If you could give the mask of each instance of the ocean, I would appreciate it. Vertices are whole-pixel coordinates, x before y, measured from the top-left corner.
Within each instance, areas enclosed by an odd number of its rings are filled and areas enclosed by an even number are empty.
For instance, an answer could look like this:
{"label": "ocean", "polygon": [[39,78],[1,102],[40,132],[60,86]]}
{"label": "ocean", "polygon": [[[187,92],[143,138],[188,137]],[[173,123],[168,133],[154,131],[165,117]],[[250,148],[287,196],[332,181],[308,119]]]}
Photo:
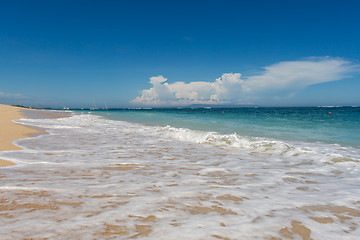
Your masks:
{"label": "ocean", "polygon": [[0,169],[1,194],[0,235],[7,239],[29,238],[76,239],[272,239],[357,239],[360,234],[360,107],[302,107],[298,108],[197,108],[151,109],[122,109],[98,111],[74,110],[71,118],[46,119],[42,118],[22,119],[15,122],[47,130],[47,134],[15,141],[25,150],[0,152],[0,158],[17,162],[16,166]]}

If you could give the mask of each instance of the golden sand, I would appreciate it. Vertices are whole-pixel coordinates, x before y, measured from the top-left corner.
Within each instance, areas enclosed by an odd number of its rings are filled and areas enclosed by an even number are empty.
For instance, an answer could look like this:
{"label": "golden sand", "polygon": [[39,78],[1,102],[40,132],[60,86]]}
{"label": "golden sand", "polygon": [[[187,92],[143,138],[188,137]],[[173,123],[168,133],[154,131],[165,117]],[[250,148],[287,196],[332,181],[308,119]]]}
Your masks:
{"label": "golden sand", "polygon": [[[13,144],[13,141],[23,138],[34,136],[43,133],[43,131],[35,129],[15,123],[13,120],[24,118],[26,118],[21,112],[22,108],[0,104],[0,151],[13,150],[18,150],[23,149]],[[43,111],[39,112],[41,115],[51,117],[68,117],[71,115],[59,113],[55,113]],[[11,166],[16,164],[6,160],[0,159],[0,167]]]}
{"label": "golden sand", "polygon": [[[40,134],[42,131],[30,128],[13,122],[12,120],[20,119],[25,117],[21,113],[21,108],[5,105],[0,104],[0,151],[11,150],[17,150],[22,149],[12,143],[15,140],[32,136],[36,134]],[[15,165],[13,162],[5,160],[0,159],[0,167]]]}

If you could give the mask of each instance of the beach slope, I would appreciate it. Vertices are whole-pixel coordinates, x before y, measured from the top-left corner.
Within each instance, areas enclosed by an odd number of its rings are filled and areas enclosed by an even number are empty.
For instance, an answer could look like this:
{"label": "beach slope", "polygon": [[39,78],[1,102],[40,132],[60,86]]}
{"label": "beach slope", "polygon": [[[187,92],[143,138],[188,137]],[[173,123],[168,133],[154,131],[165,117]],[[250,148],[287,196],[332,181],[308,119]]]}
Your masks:
{"label": "beach slope", "polygon": [[[17,150],[21,149],[21,148],[13,144],[14,139],[15,140],[32,136],[36,134],[40,134],[42,131],[35,129],[18,124],[12,121],[21,118],[25,118],[21,112],[21,108],[5,105],[0,104],[0,151],[13,150]],[[6,160],[0,159],[0,167],[15,165],[15,163]]]}

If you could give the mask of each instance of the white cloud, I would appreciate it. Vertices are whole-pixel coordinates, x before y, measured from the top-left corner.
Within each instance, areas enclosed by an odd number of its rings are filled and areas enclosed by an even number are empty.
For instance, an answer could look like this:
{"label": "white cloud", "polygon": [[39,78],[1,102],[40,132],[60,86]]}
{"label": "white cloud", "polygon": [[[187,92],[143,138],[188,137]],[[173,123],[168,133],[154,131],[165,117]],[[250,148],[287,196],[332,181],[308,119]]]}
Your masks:
{"label": "white cloud", "polygon": [[281,90],[291,94],[308,86],[321,83],[340,80],[349,77],[350,72],[359,71],[359,66],[342,59],[326,57],[328,58],[316,58],[300,61],[292,61],[282,62],[265,67],[263,73],[243,79],[240,73],[228,73],[224,74],[219,78],[212,82],[208,82],[200,81],[187,83],[183,82],[168,83],[166,78],[159,76],[150,78],[151,88],[142,91],[140,96],[130,102],[142,105],[152,105],[156,106],[165,105],[209,104],[226,104],[224,103],[242,104],[247,103],[249,98],[257,97],[261,93]]}
{"label": "white cloud", "polygon": [[0,92],[0,98],[13,99],[20,99],[27,98],[24,95],[20,94],[8,93],[4,92]]}
{"label": "white cloud", "polygon": [[312,60],[302,61],[293,61],[281,62],[264,68],[265,72],[261,75],[249,77],[244,85],[244,91],[259,91],[275,89],[302,89],[310,85],[326,82],[334,81],[343,79],[347,77],[349,73],[353,71],[356,66],[351,64],[351,62],[340,59],[322,58],[313,58]]}
{"label": "white cloud", "polygon": [[232,73],[228,74],[224,74],[214,82],[200,82],[202,81],[188,83],[182,82],[176,82],[171,84],[167,83],[167,79],[160,75],[160,76],[150,78],[150,83],[153,85],[151,89],[143,90],[141,96],[136,98],[132,102],[134,103],[148,105],[175,105],[198,104],[212,104],[227,103],[231,102],[228,98],[239,90],[241,90],[241,85],[244,81],[240,79],[241,74],[237,73]]}

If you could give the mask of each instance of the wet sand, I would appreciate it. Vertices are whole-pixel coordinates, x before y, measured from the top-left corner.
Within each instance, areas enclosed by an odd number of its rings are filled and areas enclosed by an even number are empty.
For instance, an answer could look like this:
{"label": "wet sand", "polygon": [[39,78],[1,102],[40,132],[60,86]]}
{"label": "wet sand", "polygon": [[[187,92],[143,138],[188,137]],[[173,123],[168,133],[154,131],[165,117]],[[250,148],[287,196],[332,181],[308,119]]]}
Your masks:
{"label": "wet sand", "polygon": [[[29,110],[17,107],[5,105],[0,104],[0,151],[18,150],[23,149],[13,144],[14,140],[35,136],[46,132],[40,130],[21,125],[12,121],[14,120],[24,118],[37,118],[44,117],[48,118],[59,117],[63,117],[70,116],[70,114],[55,113],[48,111],[33,110]],[[0,167],[12,166],[17,164],[7,160],[0,159]]]}
{"label": "wet sand", "polygon": [[[351,239],[358,228],[359,208],[330,202],[301,204],[297,206],[284,203],[286,210],[281,212],[282,208],[276,208],[253,215],[253,220],[246,220],[246,207],[250,205],[256,214],[259,198],[257,194],[253,195],[245,193],[246,189],[240,187],[255,183],[259,176],[250,168],[245,168],[246,172],[237,171],[229,172],[221,170],[219,161],[210,162],[205,159],[194,163],[193,158],[182,158],[179,154],[187,151],[205,157],[207,153],[186,145],[182,151],[172,151],[175,145],[146,143],[135,151],[133,146],[141,146],[143,139],[138,140],[131,135],[113,147],[103,150],[111,152],[117,150],[117,158],[105,159],[103,157],[89,158],[100,163],[89,166],[88,161],[79,161],[89,155],[95,155],[99,152],[83,152],[72,158],[78,161],[66,164],[66,151],[39,151],[37,155],[48,156],[42,159],[51,163],[64,163],[59,165],[45,164],[31,165],[7,169],[0,177],[7,188],[0,190],[0,216],[8,239],[83,239],[87,238],[114,239],[159,239],[172,231],[183,231],[178,229],[189,229],[201,235],[200,227],[209,229],[207,237],[194,237],[189,239],[234,239],[226,236],[237,231],[241,221],[253,230],[260,231],[255,226],[262,224],[267,237],[257,239],[283,240],[288,239],[322,239],[314,237],[317,228],[332,229],[342,228],[344,238]],[[310,195],[318,182],[311,178],[315,174],[289,170],[286,177],[278,180],[293,186],[291,191],[299,190]],[[50,118],[64,116],[50,111],[24,110],[15,108],[15,112],[19,110],[20,118]],[[259,192],[275,188],[271,184],[268,188],[255,186],[250,191]],[[276,214],[283,214],[286,221],[279,223],[275,221]],[[271,230],[262,220],[274,218],[274,224],[270,220]],[[190,185],[198,182],[200,187],[194,191]],[[271,200],[266,195],[261,204],[268,204]],[[220,149],[217,156],[226,156]],[[223,161],[230,161],[233,155]],[[302,182],[301,188],[296,184]],[[1,120],[4,114],[0,111]],[[201,171],[208,168],[212,171]],[[1,140],[3,132],[0,128]],[[156,159],[164,159],[157,162]]]}

